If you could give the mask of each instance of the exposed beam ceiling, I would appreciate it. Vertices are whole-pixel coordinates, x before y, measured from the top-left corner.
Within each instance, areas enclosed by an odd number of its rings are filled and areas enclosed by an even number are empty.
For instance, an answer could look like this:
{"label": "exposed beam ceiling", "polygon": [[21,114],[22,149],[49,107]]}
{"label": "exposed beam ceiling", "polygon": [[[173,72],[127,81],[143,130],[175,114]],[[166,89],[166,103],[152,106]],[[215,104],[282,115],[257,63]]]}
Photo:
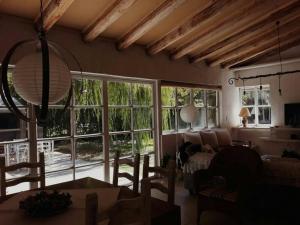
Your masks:
{"label": "exposed beam ceiling", "polygon": [[[175,60],[187,56],[191,63],[196,63],[204,60],[211,66],[222,66],[245,65],[271,53],[276,50],[276,21],[280,21],[281,39],[285,49],[299,42],[295,39],[300,33],[300,0],[86,0],[82,1],[68,0],[43,0],[44,26],[47,32],[54,25],[58,25],[71,28],[80,31],[84,41],[90,42],[102,37],[115,41],[117,49],[126,49],[134,44],[143,45],[148,54],[153,55],[164,50]],[[41,21],[39,14],[39,1],[26,0],[26,4],[20,4],[18,0],[0,0],[1,4],[0,11],[2,15],[12,15],[32,20],[38,26]]]}
{"label": "exposed beam ceiling", "polygon": [[119,41],[118,46],[119,49],[123,49],[128,47],[137,40],[141,37],[152,28],[156,25],[162,20],[168,16],[179,6],[187,0],[165,0],[159,7],[154,10],[149,14],[135,26],[127,32],[127,34]]}
{"label": "exposed beam ceiling", "polygon": [[204,50],[200,51],[200,53],[193,55],[190,59],[191,62],[198,62],[204,59],[208,58],[217,54],[223,53],[235,47],[237,43],[241,44],[246,42],[250,40],[260,34],[274,29],[275,21],[280,21],[281,24],[284,24],[297,18],[300,16],[300,1],[292,4],[283,9],[276,12],[269,16],[267,19],[255,24],[248,28],[234,35],[230,36],[223,40],[211,46],[209,46]]}
{"label": "exposed beam ceiling", "polygon": [[[44,16],[44,27],[45,31],[49,31],[54,24],[59,20],[71,5],[72,4],[74,0],[51,0],[47,2],[46,3],[43,10]],[[40,23],[40,15],[38,15],[37,20],[36,18],[37,23]]]}
{"label": "exposed beam ceiling", "polygon": [[137,1],[135,0],[115,0],[104,12],[93,24],[89,26],[83,31],[84,33],[84,39],[86,42],[90,42],[96,38],[105,30],[118,19]]}
{"label": "exposed beam ceiling", "polygon": [[[255,38],[245,43],[241,46],[229,51],[224,54],[217,57],[209,60],[208,64],[210,65],[208,66],[217,66],[222,63],[231,59],[233,59],[259,47],[269,43],[270,42],[277,42],[277,34],[276,25],[274,24],[273,30],[267,33],[262,35],[258,34]],[[280,37],[281,37],[288,33],[300,30],[300,19],[293,21],[284,25],[280,27]]]}
{"label": "exposed beam ceiling", "polygon": [[148,47],[148,53],[152,55],[157,53],[161,51],[173,43],[187,35],[196,29],[199,25],[222,11],[223,9],[228,7],[236,1],[233,0],[220,0],[216,1],[212,1],[211,4],[208,4],[207,7],[199,12],[190,19],[180,26],[170,32],[165,36],[161,39],[152,44]]}
{"label": "exposed beam ceiling", "polygon": [[220,25],[216,27],[213,27],[206,32],[202,32],[201,34],[191,41],[187,43],[182,47],[175,53],[173,54],[173,58],[177,59],[183,56],[196,49],[205,49],[208,45],[216,40],[224,39],[225,36],[237,34],[243,30],[247,29],[251,26],[264,20],[274,13],[288,6],[296,0],[292,1],[280,0],[276,1],[277,7],[274,7],[274,0],[265,0],[263,1],[255,1],[249,6],[243,9],[238,10],[238,14],[225,21]]}
{"label": "exposed beam ceiling", "polygon": [[[277,39],[266,44],[248,52],[243,55],[238,57],[222,63],[221,66],[224,68],[228,68],[241,63],[249,60],[255,57],[258,57],[262,55],[267,54],[272,51],[275,50],[279,51],[278,50],[278,44]],[[286,48],[286,46],[290,46],[299,41],[300,37],[300,29],[297,30],[289,33],[281,37],[281,46],[282,48]]]}

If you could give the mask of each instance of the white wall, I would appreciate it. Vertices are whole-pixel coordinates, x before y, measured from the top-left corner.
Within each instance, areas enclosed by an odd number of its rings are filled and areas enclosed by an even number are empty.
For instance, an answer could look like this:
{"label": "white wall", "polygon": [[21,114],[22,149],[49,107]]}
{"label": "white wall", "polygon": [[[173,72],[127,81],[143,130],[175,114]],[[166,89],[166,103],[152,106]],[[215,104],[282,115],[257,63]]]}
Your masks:
{"label": "white wall", "polygon": [[[216,68],[210,68],[203,64],[190,64],[186,58],[174,61],[170,60],[167,54],[163,53],[152,56],[147,55],[143,47],[135,45],[121,52],[116,50],[114,41],[105,40],[96,40],[90,43],[83,43],[81,36],[80,31],[57,26],[49,30],[48,39],[56,42],[71,51],[77,58],[81,64],[84,71],[90,72],[124,76],[181,81],[193,83],[220,84],[220,69]],[[0,15],[0,61],[3,59],[4,55],[13,44],[21,40],[31,38],[36,38],[36,33],[33,26],[33,21],[5,15]],[[72,66],[71,70],[78,70],[77,66]]]}

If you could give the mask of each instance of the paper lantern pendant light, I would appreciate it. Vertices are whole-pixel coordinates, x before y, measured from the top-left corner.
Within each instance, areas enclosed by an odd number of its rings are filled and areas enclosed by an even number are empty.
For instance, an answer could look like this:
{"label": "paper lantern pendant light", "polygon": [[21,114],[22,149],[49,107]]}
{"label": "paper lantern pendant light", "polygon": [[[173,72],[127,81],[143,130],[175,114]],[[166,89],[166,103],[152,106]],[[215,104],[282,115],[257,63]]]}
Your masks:
{"label": "paper lantern pendant light", "polygon": [[193,105],[195,104],[189,104],[191,105],[187,105],[182,108],[180,112],[180,116],[183,121],[187,123],[191,123],[195,121],[197,117],[197,108]]}
{"label": "paper lantern pendant light", "polygon": [[[35,105],[42,105],[43,74],[42,53],[40,52],[36,52],[31,54],[27,55],[17,62],[14,70],[12,74],[12,79],[13,85],[16,91],[22,98],[31,103]],[[65,63],[59,57],[52,53],[49,56],[49,74],[50,72],[49,81],[49,104],[53,104],[58,102],[66,96],[69,92],[69,88],[65,88],[71,86],[71,76],[70,71]]]}

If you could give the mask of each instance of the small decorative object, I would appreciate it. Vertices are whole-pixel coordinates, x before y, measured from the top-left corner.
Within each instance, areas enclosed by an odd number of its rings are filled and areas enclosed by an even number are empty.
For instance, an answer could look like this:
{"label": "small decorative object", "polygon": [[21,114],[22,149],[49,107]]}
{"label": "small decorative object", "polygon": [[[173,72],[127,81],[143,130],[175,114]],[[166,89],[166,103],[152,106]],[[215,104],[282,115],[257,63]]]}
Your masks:
{"label": "small decorative object", "polygon": [[195,104],[191,104],[184,106],[180,111],[180,116],[183,121],[187,123],[191,123],[195,121],[197,116],[197,108],[193,105]]}
{"label": "small decorative object", "polygon": [[19,202],[19,208],[25,211],[25,213],[31,217],[39,218],[42,217],[47,217],[62,213],[63,212],[67,210],[72,203],[71,199],[71,195],[68,193],[60,193],[57,191],[53,191],[52,193],[48,193],[44,191],[42,191],[34,195],[32,195],[28,197],[24,200]]}
{"label": "small decorative object", "polygon": [[241,118],[242,116],[242,123],[244,128],[246,128],[248,123],[248,117],[252,116],[251,115],[248,108],[246,107],[242,107],[244,108],[241,108],[239,115]]}

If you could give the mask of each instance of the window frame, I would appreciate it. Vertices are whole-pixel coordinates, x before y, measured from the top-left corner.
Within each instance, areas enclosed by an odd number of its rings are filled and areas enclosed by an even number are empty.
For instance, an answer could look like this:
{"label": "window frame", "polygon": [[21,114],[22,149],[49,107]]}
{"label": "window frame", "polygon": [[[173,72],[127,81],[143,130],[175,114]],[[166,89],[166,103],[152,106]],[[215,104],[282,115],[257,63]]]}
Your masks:
{"label": "window frame", "polygon": [[[239,97],[240,109],[243,108],[254,108],[255,122],[250,124],[248,122],[248,127],[265,127],[267,128],[272,126],[272,115],[271,117],[272,111],[272,105],[270,101],[268,105],[259,105],[259,99],[258,101],[259,96],[260,86],[248,86],[244,87],[240,87],[239,90]],[[259,123],[259,108],[270,108],[270,122],[269,124]],[[254,93],[254,105],[243,105],[243,99],[242,101],[243,92],[245,91],[253,91]],[[262,91],[267,90],[271,93],[270,86],[268,85],[263,85],[262,87]],[[242,118],[240,118],[240,126],[242,126]]]}
{"label": "window frame", "polygon": [[[174,88],[175,90],[175,105],[173,106],[166,106],[162,104],[161,105],[161,112],[165,109],[174,109],[175,111],[175,128],[171,130],[163,130],[163,127],[161,127],[163,135],[164,134],[165,134],[177,132],[184,132],[191,129],[195,130],[199,130],[208,128],[212,128],[219,127],[220,123],[220,97],[219,90],[217,89],[194,88],[187,87],[183,87],[167,86],[164,85],[160,87],[163,88],[165,87],[170,88]],[[178,88],[185,88],[189,90],[189,104],[192,104],[194,101],[194,96],[195,90],[199,90],[204,91],[204,105],[202,106],[194,106],[198,109],[205,109],[205,125],[203,126],[194,126],[194,123],[188,123],[188,127],[186,128],[180,129],[179,126],[180,115],[180,111],[184,106],[185,105],[182,106],[178,105]],[[209,126],[208,121],[208,110],[210,109],[216,109],[216,126]],[[209,91],[215,91],[216,93],[216,105],[214,106],[208,106],[208,101],[207,92]]]}

